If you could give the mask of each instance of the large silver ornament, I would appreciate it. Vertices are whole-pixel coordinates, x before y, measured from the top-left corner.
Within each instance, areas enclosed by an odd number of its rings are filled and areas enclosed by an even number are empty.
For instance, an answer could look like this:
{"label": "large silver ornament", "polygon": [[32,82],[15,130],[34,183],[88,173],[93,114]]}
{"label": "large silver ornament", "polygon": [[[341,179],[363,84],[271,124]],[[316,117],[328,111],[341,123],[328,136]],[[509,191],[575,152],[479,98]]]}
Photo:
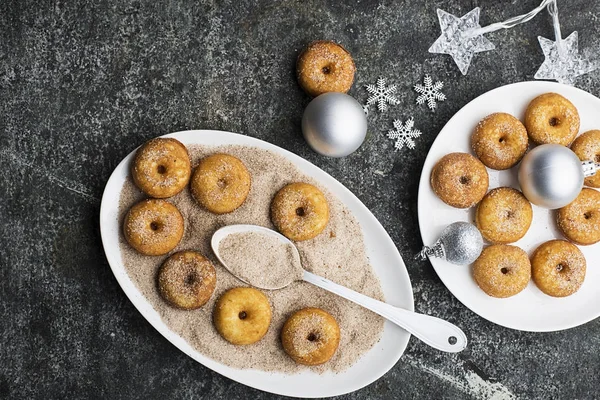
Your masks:
{"label": "large silver ornament", "polygon": [[311,101],[304,112],[302,120],[302,129],[304,137],[308,143],[317,153],[331,157],[344,157],[356,151],[364,141],[367,131],[367,120],[362,106],[352,97],[343,93],[331,92],[320,95]]}
{"label": "large silver ornament", "polygon": [[600,164],[596,164],[592,161],[580,161],[576,154],[567,147],[555,144],[545,144],[536,147],[527,154],[521,162],[518,173],[518,178],[523,194],[534,204],[549,209],[555,209],[563,207],[572,202],[579,194],[583,186],[584,177],[594,175]]}
{"label": "large silver ornament", "polygon": [[483,239],[481,233],[474,225],[467,222],[455,222],[446,227],[442,232],[439,239],[430,247],[424,245],[423,250],[416,256],[424,259],[431,257],[442,258],[453,264],[462,265],[472,264],[481,254],[483,247]]}

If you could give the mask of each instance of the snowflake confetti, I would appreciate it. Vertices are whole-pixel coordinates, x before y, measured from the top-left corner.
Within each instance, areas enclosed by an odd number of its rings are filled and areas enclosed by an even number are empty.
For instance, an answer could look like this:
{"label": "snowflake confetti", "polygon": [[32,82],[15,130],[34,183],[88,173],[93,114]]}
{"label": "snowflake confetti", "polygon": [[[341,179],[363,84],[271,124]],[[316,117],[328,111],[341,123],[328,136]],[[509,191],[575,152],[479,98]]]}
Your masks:
{"label": "snowflake confetti", "polygon": [[429,49],[429,53],[434,53],[447,54],[451,55],[463,75],[466,75],[474,54],[495,49],[495,45],[482,35],[471,36],[470,33],[481,27],[479,23],[480,8],[476,7],[465,15],[459,18],[451,14],[440,9],[437,10],[441,31],[441,35],[433,44]]}
{"label": "snowflake confetti", "polygon": [[442,81],[437,81],[434,85],[432,78],[427,74],[424,79],[424,85],[418,84],[414,85],[414,90],[421,95],[417,96],[416,103],[421,105],[427,102],[427,105],[431,111],[435,111],[437,105],[437,101],[442,101],[446,100],[446,97],[441,91],[444,85]]}
{"label": "snowflake confetti", "polygon": [[414,122],[413,118],[409,118],[404,124],[401,120],[394,120],[393,125],[395,129],[388,131],[388,138],[395,140],[394,146],[396,150],[400,150],[405,146],[411,149],[415,149],[415,144],[414,139],[418,138],[422,133],[418,130],[414,128]]}
{"label": "snowflake confetti", "polygon": [[364,109],[367,110],[370,105],[377,103],[377,108],[380,112],[384,112],[388,109],[388,104],[395,105],[399,104],[399,100],[393,95],[396,91],[397,88],[396,85],[391,85],[386,88],[386,82],[384,78],[379,78],[376,85],[370,84],[366,86],[366,90],[370,95],[367,100],[367,104]]}
{"label": "snowflake confetti", "polygon": [[576,77],[594,71],[598,66],[578,54],[578,34],[575,30],[571,35],[561,41],[563,48],[563,55],[560,54],[556,42],[540,36],[538,38],[541,47],[545,57],[544,61],[535,75],[535,79],[544,79],[555,80],[561,83],[573,85]]}

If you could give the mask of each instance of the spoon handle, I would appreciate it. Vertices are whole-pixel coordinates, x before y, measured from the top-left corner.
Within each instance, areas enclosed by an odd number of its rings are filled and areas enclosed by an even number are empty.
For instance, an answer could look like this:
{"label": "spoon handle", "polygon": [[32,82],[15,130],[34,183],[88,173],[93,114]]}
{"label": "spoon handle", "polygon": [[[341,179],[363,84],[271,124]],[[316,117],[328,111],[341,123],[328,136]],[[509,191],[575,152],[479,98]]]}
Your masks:
{"label": "spoon handle", "polygon": [[456,326],[444,320],[434,317],[405,310],[374,299],[337,284],[332,281],[304,270],[303,280],[336,294],[374,312],[396,324],[415,336],[430,346],[442,351],[455,353],[463,350],[467,344],[467,340],[466,336],[462,330]]}

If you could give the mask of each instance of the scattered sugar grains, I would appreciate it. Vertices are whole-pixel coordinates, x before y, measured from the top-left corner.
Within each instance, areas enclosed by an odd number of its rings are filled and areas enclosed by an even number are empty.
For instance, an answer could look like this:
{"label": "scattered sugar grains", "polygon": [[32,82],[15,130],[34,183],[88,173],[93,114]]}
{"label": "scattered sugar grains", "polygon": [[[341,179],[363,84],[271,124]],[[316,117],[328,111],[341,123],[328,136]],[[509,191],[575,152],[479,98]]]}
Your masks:
{"label": "scattered sugar grains", "polygon": [[[235,368],[250,368],[291,373],[307,368],[317,372],[343,371],[352,365],[378,341],[383,330],[383,319],[370,311],[305,282],[294,282],[284,289],[268,291],[263,289],[272,306],[273,316],[270,328],[265,337],[257,343],[245,346],[235,346],[222,339],[212,324],[212,311],[216,300],[226,289],[246,285],[233,276],[219,264],[210,248],[210,238],[216,229],[229,224],[254,224],[274,229],[269,217],[270,202],[277,191],[288,183],[302,181],[316,185],[323,191],[330,205],[330,220],[325,231],[314,239],[297,243],[304,268],[371,297],[383,300],[382,290],[365,254],[362,232],[356,220],[342,203],[311,178],[303,174],[290,162],[283,157],[265,150],[240,146],[212,147],[195,145],[188,147],[193,167],[202,157],[219,152],[234,155],[242,160],[252,175],[252,186],[246,202],[231,214],[215,215],[201,208],[192,198],[188,188],[168,200],[177,206],[185,220],[185,231],[183,239],[174,251],[189,250],[198,251],[212,261],[217,271],[217,284],[212,299],[199,310],[185,311],[172,308],[163,301],[156,288],[156,276],[159,266],[168,256],[154,257],[140,255],[127,244],[121,233],[120,237],[122,258],[128,275],[171,330],[179,335],[201,354]],[[305,307],[316,307],[324,309],[335,317],[341,329],[341,338],[338,350],[330,361],[320,366],[308,367],[297,364],[286,355],[282,348],[279,337],[284,321],[294,312]],[[119,216],[121,223],[128,208],[144,197],[129,179],[121,191]]]}

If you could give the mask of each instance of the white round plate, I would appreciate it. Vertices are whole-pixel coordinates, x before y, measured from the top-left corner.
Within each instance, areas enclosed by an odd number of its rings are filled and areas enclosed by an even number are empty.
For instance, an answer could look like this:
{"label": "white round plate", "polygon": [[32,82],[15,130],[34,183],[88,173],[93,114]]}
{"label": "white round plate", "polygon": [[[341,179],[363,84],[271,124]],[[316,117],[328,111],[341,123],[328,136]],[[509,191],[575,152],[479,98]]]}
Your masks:
{"label": "white round plate", "polygon": [[[168,328],[157,313],[139,291],[127,274],[122,261],[119,244],[118,204],[121,190],[129,173],[129,166],[133,156],[133,151],[117,166],[107,183],[102,200],[100,214],[100,226],[103,245],[110,266],[118,282],[130,300],[140,312],[164,337],[189,356],[209,368],[227,377],[249,386],[272,393],[297,397],[324,397],[340,395],[357,390],[377,380],[396,364],[406,348],[410,335],[399,327],[387,321],[380,341],[354,365],[342,373],[325,373],[321,375],[307,370],[297,374],[271,373],[257,370],[232,368],[215,361],[197,352],[184,340]],[[406,268],[396,246],[378,221],[361,201],[346,188],[327,173],[297,155],[261,140],[233,133],[207,130],[197,130],[173,133],[165,136],[175,138],[187,145],[198,144],[213,146],[226,145],[244,145],[270,150],[283,156],[296,165],[301,171],[322,183],[349,208],[360,224],[364,235],[367,254],[376,274],[380,280],[386,300],[390,304],[414,311],[412,287]]]}
{"label": "white round plate", "polygon": [[[432,145],[423,167],[419,188],[418,203],[419,227],[424,244],[431,245],[436,241],[444,227],[455,221],[474,221],[475,207],[468,210],[457,209],[443,203],[433,192],[430,185],[431,170],[437,161],[446,154],[453,152],[471,152],[470,137],[477,123],[486,116],[495,112],[508,112],[523,121],[526,107],[534,97],[547,92],[556,92],[568,98],[578,109],[581,120],[580,132],[600,128],[600,99],[579,89],[561,84],[537,81],[512,84],[489,91],[469,103],[454,115],[441,131]],[[473,280],[470,266],[457,266],[440,259],[432,258],[430,260],[438,276],[455,297],[471,310],[487,320],[512,329],[537,332],[562,330],[580,325],[600,316],[600,268],[596,268],[600,259],[600,244],[580,247],[587,261],[587,271],[584,283],[577,293],[565,298],[554,298],[544,294],[531,281],[525,290],[515,296],[505,299],[498,299],[486,295]],[[555,213],[535,206],[532,225],[526,235],[515,244],[531,255],[538,245],[548,240],[563,237],[557,229],[554,219]],[[500,186],[510,186],[518,189],[517,166],[507,171],[497,171],[489,169],[490,189]]]}

